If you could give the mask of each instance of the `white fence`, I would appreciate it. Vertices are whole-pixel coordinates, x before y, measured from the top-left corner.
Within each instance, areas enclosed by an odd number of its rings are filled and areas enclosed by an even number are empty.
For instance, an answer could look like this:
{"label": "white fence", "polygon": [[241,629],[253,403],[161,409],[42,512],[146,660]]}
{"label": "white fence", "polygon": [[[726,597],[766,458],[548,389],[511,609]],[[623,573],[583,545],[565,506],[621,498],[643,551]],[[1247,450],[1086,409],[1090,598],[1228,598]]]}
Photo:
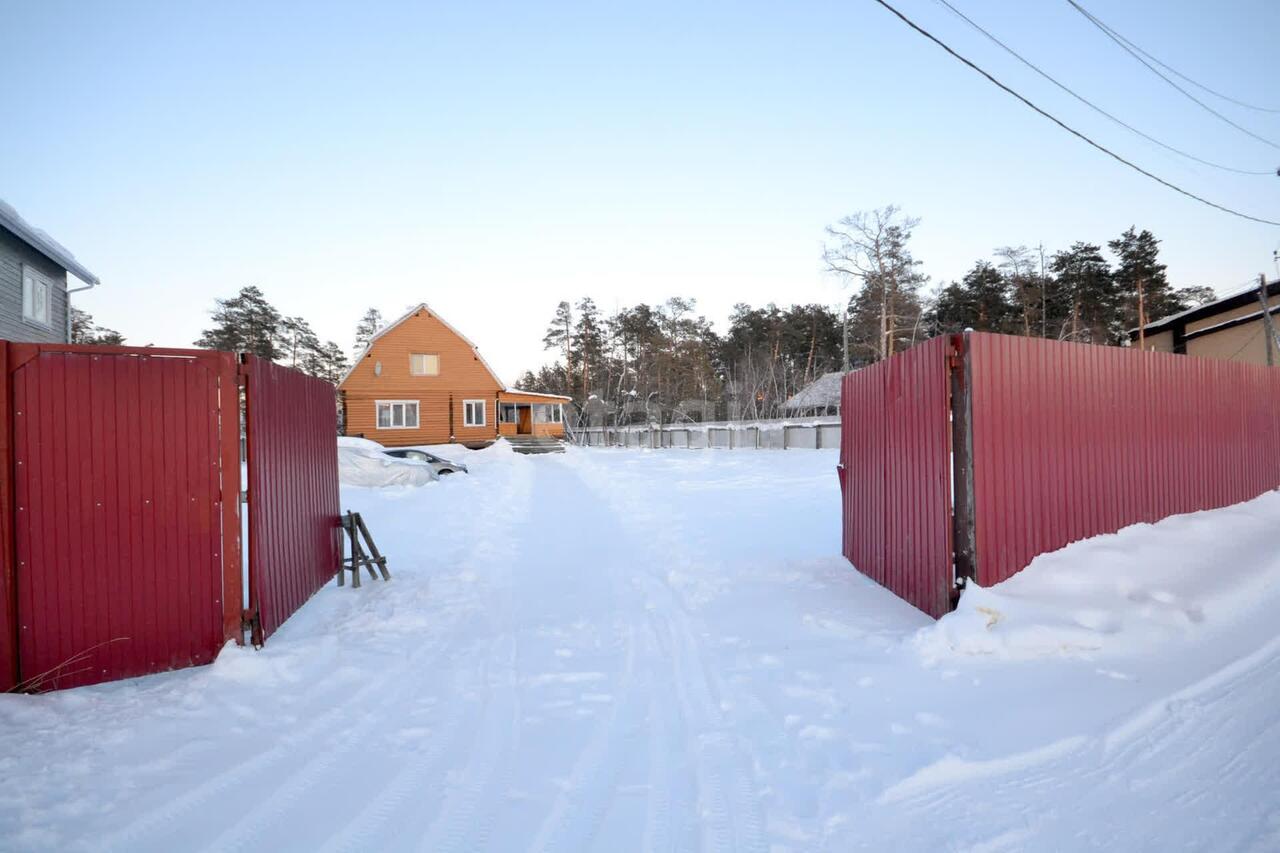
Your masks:
{"label": "white fence", "polygon": [[597,447],[707,449],[835,449],[840,445],[840,420],[838,416],[802,419],[668,424],[659,426],[655,424],[612,427],[579,427],[573,430],[572,438],[576,444]]}

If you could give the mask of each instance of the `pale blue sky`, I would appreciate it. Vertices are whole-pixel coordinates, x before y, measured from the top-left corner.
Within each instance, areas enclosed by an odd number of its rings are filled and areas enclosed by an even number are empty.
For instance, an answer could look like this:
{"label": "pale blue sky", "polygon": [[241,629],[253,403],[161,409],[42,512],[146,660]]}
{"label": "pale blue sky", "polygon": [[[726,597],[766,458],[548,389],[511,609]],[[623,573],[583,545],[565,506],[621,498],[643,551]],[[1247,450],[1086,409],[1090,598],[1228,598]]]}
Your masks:
{"label": "pale blue sky", "polygon": [[[350,346],[355,321],[370,304],[390,315],[425,300],[471,337],[506,379],[543,360],[540,337],[558,299],[591,295],[604,307],[690,294],[719,323],[734,302],[839,302],[842,292],[820,269],[823,226],[849,212],[895,203],[922,219],[914,249],[935,281],[956,277],[999,244],[1105,242],[1133,223],[1157,234],[1176,285],[1209,284],[1227,292],[1261,271],[1273,276],[1280,229],[1237,220],[1170,193],[1068,136],[967,70],[869,0],[825,3],[403,4],[0,2],[6,49],[0,55],[0,196],[67,246],[104,281],[78,303],[137,344],[188,345],[204,326],[213,298],[256,282],[283,311],[307,316],[320,334]],[[1060,0],[953,0],[955,5],[1085,95],[1154,135],[1213,160],[1264,170],[1280,165],[1280,153],[1219,123],[1138,66]],[[1280,106],[1275,62],[1280,2],[1090,0],[1091,11],[1180,70],[1245,100]],[[1187,163],[1109,124],[1053,89],[931,0],[899,0],[898,8],[1034,100],[1152,171],[1216,201],[1268,218],[1280,219],[1280,177],[1237,177]],[[1280,117],[1222,106],[1221,111],[1280,144]]]}

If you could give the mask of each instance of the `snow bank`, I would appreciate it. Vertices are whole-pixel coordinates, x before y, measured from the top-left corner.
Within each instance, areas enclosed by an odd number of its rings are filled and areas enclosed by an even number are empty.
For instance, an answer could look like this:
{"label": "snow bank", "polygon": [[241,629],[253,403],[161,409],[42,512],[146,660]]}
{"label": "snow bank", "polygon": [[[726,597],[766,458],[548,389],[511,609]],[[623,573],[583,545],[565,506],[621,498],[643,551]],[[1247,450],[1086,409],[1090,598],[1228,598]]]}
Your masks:
{"label": "snow bank", "polygon": [[1016,660],[1046,657],[1141,653],[1172,641],[1229,629],[1234,621],[1280,588],[1280,492],[1270,492],[1256,499],[1228,508],[1171,517],[1152,524],[1136,524],[1113,534],[1095,537],[1036,558],[1024,571],[990,589],[971,585],[962,596],[957,610],[915,635],[914,643],[926,662],[971,654]]}
{"label": "snow bank", "polygon": [[388,456],[378,443],[364,439],[340,437],[338,447],[339,477],[341,483],[350,486],[378,487],[395,486],[419,486],[436,480],[437,476],[429,464],[419,461]]}

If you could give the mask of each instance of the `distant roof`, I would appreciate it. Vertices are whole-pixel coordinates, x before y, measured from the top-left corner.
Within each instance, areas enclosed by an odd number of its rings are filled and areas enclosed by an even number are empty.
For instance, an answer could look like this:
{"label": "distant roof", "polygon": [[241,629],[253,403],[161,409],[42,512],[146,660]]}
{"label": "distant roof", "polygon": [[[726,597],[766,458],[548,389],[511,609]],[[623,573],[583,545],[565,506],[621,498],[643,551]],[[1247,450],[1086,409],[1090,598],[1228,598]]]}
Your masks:
{"label": "distant roof", "polygon": [[784,410],[802,410],[835,407],[839,407],[843,373],[837,371],[824,374],[784,402]]}
{"label": "distant roof", "polygon": [[88,284],[95,285],[101,284],[99,278],[78,262],[69,250],[59,244],[44,231],[33,226],[21,217],[13,207],[0,199],[0,224],[33,248],[50,258],[66,270]]}
{"label": "distant roof", "polygon": [[[1145,331],[1148,335],[1160,332],[1177,325],[1182,325],[1247,305],[1258,303],[1258,289],[1256,285],[1243,290],[1202,305],[1178,313],[1147,324]],[[1280,279],[1267,283],[1268,297],[1280,296]],[[1139,330],[1135,328],[1130,331],[1131,337],[1136,337]]]}
{"label": "distant roof", "polygon": [[502,390],[508,390],[506,385],[487,362],[474,343],[446,321],[425,303],[420,303],[412,307],[397,319],[379,329],[370,339],[363,351],[359,353],[339,382],[339,388],[349,378],[363,359],[368,355],[376,341],[396,327],[423,309],[438,321],[470,347],[478,360],[497,383]]}

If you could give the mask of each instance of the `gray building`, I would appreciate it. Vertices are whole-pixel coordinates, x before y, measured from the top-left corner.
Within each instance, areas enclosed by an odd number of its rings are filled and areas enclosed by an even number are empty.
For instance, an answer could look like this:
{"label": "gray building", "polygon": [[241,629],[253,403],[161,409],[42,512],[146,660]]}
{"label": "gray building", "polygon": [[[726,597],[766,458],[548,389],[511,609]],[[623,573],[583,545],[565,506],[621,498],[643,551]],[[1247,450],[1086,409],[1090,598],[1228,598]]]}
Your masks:
{"label": "gray building", "polygon": [[[0,200],[0,339],[15,341],[56,343],[70,341],[69,294],[99,285],[99,279],[76,260],[73,255],[44,232],[30,225],[9,205]],[[68,273],[83,282],[83,286],[68,287]]]}

